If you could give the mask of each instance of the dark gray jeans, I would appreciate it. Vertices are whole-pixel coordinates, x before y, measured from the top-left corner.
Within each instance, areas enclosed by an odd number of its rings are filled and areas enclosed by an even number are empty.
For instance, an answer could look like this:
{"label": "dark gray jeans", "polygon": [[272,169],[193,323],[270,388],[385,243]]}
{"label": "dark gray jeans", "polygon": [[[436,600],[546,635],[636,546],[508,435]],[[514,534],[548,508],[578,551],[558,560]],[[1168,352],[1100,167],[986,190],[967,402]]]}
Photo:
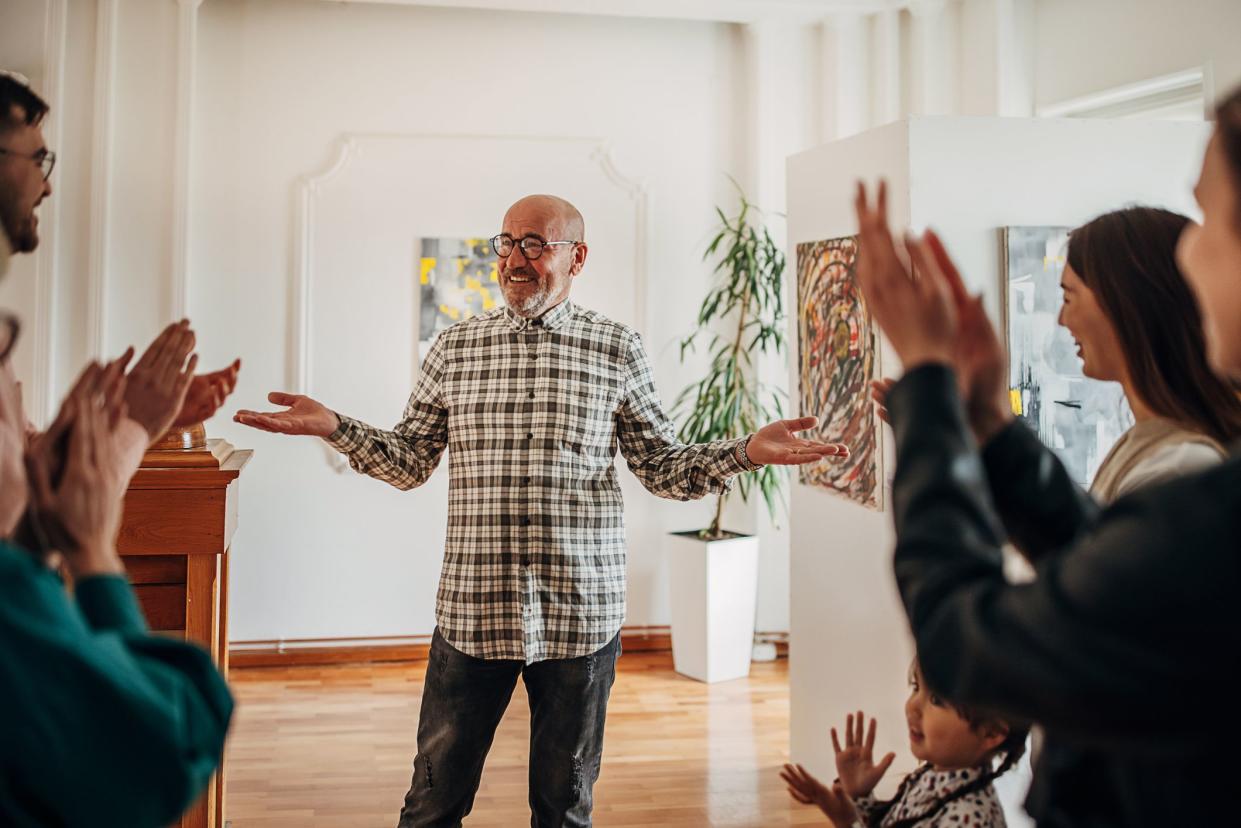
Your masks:
{"label": "dark gray jeans", "polygon": [[437,629],[433,635],[417,734],[418,747],[412,783],[401,812],[398,828],[458,827],[472,807],[488,751],[520,675],[526,684],[531,713],[531,734],[529,768],[529,799],[532,828],[551,828],[591,826],[592,790],[600,770],[606,709],[621,649],[619,635],[597,652],[581,658],[545,661],[527,665],[520,661],[476,659],[448,645]]}

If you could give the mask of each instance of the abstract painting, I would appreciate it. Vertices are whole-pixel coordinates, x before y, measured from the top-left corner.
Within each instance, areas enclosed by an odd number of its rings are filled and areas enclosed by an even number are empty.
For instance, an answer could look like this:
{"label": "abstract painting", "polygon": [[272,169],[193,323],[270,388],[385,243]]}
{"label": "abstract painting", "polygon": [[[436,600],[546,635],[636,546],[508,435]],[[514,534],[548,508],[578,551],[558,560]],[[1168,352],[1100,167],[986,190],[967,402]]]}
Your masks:
{"label": "abstract painting", "polygon": [[420,307],[419,318],[419,359],[423,357],[440,332],[455,323],[486,312],[504,303],[498,279],[497,260],[486,238],[449,239],[441,238],[423,238],[418,242]]}
{"label": "abstract painting", "polygon": [[1112,445],[1134,421],[1119,384],[1100,382],[1083,376],[1073,337],[1057,322],[1062,302],[1061,276],[1065,263],[1069,229],[1061,227],[1007,227],[1002,234],[1005,265],[1005,311],[1010,367],[1010,399],[1013,409],[1060,458],[1075,481],[1087,487]]}
{"label": "abstract painting", "polygon": [[849,460],[799,466],[801,483],[821,487],[872,509],[882,510],[879,438],[875,411],[868,386],[875,373],[878,353],[876,333],[855,277],[859,242],[854,236],[797,245],[800,414],[817,416],[821,422],[807,438],[846,444],[850,449]]}

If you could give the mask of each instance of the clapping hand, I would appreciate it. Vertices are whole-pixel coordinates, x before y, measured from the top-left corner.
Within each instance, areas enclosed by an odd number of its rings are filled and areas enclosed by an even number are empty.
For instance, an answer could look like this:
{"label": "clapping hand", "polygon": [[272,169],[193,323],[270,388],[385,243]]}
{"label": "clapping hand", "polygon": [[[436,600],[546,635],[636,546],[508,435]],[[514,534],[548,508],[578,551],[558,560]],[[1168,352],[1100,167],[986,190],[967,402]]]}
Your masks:
{"label": "clapping hand", "polygon": [[875,204],[870,203],[865,186],[859,182],[855,202],[859,231],[859,246],[864,253],[858,260],[858,280],[873,318],[885,333],[907,369],[928,363],[952,364],[957,332],[957,308],[944,276],[938,267],[926,268],[927,260],[934,260],[923,247],[924,242],[908,241],[904,244],[918,271],[899,254],[888,223],[886,182],[880,181]]}
{"label": "clapping hand", "polygon": [[[908,369],[933,362],[951,365],[957,371],[960,390],[976,438],[983,443],[1013,419],[1007,388],[1008,357],[985,311],[981,296],[970,296],[959,272],[938,235],[928,230],[920,239],[908,238],[904,243],[909,265],[899,256],[887,222],[885,182],[880,182],[875,206],[870,206],[864,186],[859,183],[856,202],[861,247],[867,254],[859,259],[858,276],[870,310]],[[894,382],[887,379],[872,384],[872,396],[879,405],[879,416],[887,422],[886,397]]]}
{"label": "clapping hand", "polygon": [[117,431],[125,414],[125,357],[104,367],[94,362],[86,368],[63,405],[52,427],[33,442],[25,462],[30,485],[31,520],[42,551],[61,551],[74,577],[124,571],[114,549],[121,518],[126,478],[116,472],[121,463]]}
{"label": "clapping hand", "polygon": [[836,763],[840,783],[849,796],[855,799],[865,796],[869,796],[895,759],[895,753],[888,753],[877,765],[872,758],[878,722],[872,718],[867,729],[863,711],[858,711],[856,717],[852,714],[847,715],[845,746],[841,746],[836,728],[832,728],[831,735],[836,755]]}
{"label": "clapping hand", "polygon": [[829,788],[809,773],[800,765],[786,764],[781,772],[781,779],[786,782],[790,795],[797,801],[806,805],[815,805],[824,813],[836,828],[850,828],[860,820],[860,814],[853,800],[845,790],[840,782],[836,782]]}
{"label": "clapping hand", "polygon": [[753,463],[764,465],[800,465],[817,462],[828,457],[848,457],[849,449],[841,444],[827,443],[799,438],[795,434],[812,428],[819,422],[814,416],[793,419],[776,421],[762,428],[751,437],[746,449],[747,455]]}
{"label": "clapping hand", "polygon": [[191,355],[197,339],[187,319],[169,326],[154,340],[129,373],[125,394],[129,417],[144,427],[151,442],[158,440],[170,429],[181,411],[192,381],[197,363],[197,355]]}
{"label": "clapping hand", "polygon": [[242,361],[238,359],[226,368],[218,371],[193,376],[181,408],[171,426],[175,428],[182,428],[204,422],[214,416],[228,397],[235,389]]}

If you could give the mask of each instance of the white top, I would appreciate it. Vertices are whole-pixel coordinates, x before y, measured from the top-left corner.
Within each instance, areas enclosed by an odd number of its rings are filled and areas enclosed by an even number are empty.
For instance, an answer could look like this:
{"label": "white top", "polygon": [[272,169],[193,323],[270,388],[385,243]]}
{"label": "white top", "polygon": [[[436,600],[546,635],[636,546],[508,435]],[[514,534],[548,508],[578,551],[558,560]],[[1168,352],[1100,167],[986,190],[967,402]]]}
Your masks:
{"label": "white top", "polygon": [[1119,496],[1127,495],[1139,488],[1205,470],[1218,464],[1225,459],[1222,454],[1210,446],[1200,443],[1186,442],[1162,447],[1135,465],[1119,484]]}

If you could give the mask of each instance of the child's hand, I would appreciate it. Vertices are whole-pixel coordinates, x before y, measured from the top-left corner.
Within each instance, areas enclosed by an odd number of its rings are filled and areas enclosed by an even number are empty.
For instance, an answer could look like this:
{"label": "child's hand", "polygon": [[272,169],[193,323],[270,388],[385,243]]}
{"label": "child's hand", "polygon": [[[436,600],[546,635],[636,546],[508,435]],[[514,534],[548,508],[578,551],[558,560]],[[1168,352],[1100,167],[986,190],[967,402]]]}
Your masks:
{"label": "child's hand", "polygon": [[861,710],[855,716],[851,714],[847,717],[845,748],[841,747],[836,729],[831,730],[832,741],[836,752],[836,761],[840,783],[849,796],[856,798],[870,795],[894,760],[895,754],[889,753],[876,765],[872,759],[877,726],[876,722],[872,717],[867,734],[863,737],[865,718]]}
{"label": "child's hand", "polygon": [[839,782],[834,783],[830,789],[798,765],[785,764],[780,777],[786,782],[790,794],[794,799],[803,804],[817,806],[828,818],[836,828],[851,828],[860,822],[861,818],[855,804]]}

